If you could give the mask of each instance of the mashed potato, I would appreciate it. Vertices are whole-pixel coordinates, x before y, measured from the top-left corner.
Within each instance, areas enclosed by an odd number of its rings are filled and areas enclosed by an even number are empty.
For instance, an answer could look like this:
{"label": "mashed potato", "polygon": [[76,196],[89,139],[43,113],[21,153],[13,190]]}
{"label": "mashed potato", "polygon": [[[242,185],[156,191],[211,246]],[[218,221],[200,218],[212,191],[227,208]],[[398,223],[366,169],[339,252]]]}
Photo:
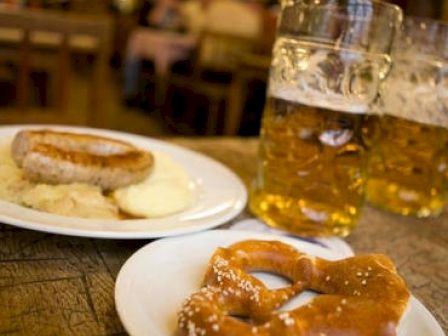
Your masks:
{"label": "mashed potato", "polygon": [[116,190],[113,195],[119,207],[125,211],[135,216],[144,217],[159,217],[168,215],[179,212],[191,206],[194,200],[191,180],[183,168],[167,155],[163,153],[153,152],[154,158],[154,166],[151,173],[143,182]]}

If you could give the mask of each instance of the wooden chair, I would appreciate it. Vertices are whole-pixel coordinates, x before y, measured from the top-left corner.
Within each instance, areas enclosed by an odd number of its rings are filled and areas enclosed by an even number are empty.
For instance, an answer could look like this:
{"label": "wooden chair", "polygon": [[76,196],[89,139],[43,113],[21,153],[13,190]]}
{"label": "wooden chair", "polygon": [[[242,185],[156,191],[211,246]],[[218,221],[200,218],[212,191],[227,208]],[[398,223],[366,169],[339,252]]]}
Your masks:
{"label": "wooden chair", "polygon": [[[55,123],[100,125],[107,116],[100,106],[103,99],[103,90],[106,80],[110,49],[111,31],[111,25],[109,19],[100,17],[73,16],[62,13],[43,11],[30,11],[26,10],[14,11],[1,10],[0,15],[0,64],[11,64],[16,69],[17,73],[15,84],[16,92],[16,103],[14,107],[0,108],[0,124],[25,123]],[[89,91],[87,108],[76,111],[69,110],[69,93],[71,77],[71,56],[74,52],[92,55],[94,59]],[[52,105],[43,109],[30,105],[31,87],[30,76],[35,69],[44,70],[54,77],[53,93],[54,101]]]}
{"label": "wooden chair", "polygon": [[242,120],[243,113],[248,91],[248,84],[252,81],[256,80],[267,83],[271,61],[271,56],[264,54],[253,54],[249,53],[242,55],[239,59],[238,69],[233,77],[231,85],[227,112],[228,114],[224,127],[224,134],[229,135],[233,135],[237,134]]}
{"label": "wooden chair", "polygon": [[[172,88],[182,88],[186,91],[188,98],[186,104],[186,118],[190,122],[195,113],[196,104],[200,98],[204,98],[207,102],[208,108],[206,119],[205,133],[209,135],[221,133],[219,124],[220,118],[224,120],[224,130],[229,130],[230,128],[226,126],[227,116],[221,114],[226,111],[230,92],[230,84],[234,75],[234,71],[238,68],[239,59],[242,54],[252,51],[256,46],[259,41],[238,35],[209,31],[205,31],[201,36],[197,52],[194,58],[192,74],[188,75],[179,75],[171,73],[168,79],[168,85]],[[221,80],[215,79],[220,77],[225,79]],[[169,105],[169,98],[167,102]]]}

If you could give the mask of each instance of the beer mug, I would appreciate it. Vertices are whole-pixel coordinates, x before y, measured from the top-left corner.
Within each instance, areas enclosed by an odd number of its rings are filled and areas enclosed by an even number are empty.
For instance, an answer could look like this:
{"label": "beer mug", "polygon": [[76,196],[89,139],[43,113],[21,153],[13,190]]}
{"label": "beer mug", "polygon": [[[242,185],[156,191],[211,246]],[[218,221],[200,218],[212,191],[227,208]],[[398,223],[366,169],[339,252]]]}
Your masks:
{"label": "beer mug", "polygon": [[442,211],[446,196],[446,185],[448,142],[448,25],[426,19],[415,19],[409,18],[404,21],[401,33],[394,44],[392,55],[393,65],[390,74],[380,90],[380,107],[385,115],[380,124],[380,136],[374,148],[369,166],[370,177],[367,190],[367,199],[372,204],[403,215],[422,217],[437,216]]}
{"label": "beer mug", "polygon": [[382,2],[367,0],[285,0],[282,4],[282,9],[273,51],[265,109],[262,120],[257,175],[251,189],[250,206],[251,211],[270,225],[299,235],[310,236],[348,235],[354,227],[361,210],[365,194],[367,156],[379,117],[371,114],[370,106],[377,97],[379,85],[390,69],[390,51],[394,36],[401,21],[401,10],[397,6]]}

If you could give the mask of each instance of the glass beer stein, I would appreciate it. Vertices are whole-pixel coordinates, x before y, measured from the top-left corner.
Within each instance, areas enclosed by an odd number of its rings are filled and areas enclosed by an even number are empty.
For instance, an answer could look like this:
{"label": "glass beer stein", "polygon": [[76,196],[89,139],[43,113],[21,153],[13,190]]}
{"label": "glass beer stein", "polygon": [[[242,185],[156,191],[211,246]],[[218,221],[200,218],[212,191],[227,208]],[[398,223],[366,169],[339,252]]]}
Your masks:
{"label": "glass beer stein", "polygon": [[282,10],[273,52],[266,103],[262,123],[257,174],[251,190],[250,210],[271,226],[304,236],[326,236],[333,235],[346,236],[352,231],[359,216],[365,193],[367,157],[379,118],[371,113],[370,105],[377,97],[379,85],[390,69],[390,51],[393,39],[401,20],[401,10],[396,6],[382,2],[366,0],[285,0],[282,4]]}
{"label": "glass beer stein", "polygon": [[443,210],[447,188],[446,184],[448,157],[448,25],[430,20],[409,18],[404,21],[401,33],[397,38],[392,50],[393,68],[381,89],[379,106],[384,115],[380,125],[380,136],[374,148],[369,166],[369,179],[367,191],[367,199],[372,204],[403,215],[422,217],[437,216]]}

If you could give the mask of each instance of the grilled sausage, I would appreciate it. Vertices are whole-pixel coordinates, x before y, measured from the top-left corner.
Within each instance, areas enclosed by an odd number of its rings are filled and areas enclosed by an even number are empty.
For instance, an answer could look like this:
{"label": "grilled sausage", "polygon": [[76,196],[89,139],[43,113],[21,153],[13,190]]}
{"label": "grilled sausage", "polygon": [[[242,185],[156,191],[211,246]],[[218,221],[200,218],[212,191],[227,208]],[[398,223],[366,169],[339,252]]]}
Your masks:
{"label": "grilled sausage", "polygon": [[153,165],[153,157],[151,153],[139,149],[131,144],[121,141],[93,135],[62,132],[47,130],[25,130],[18,133],[15,137],[12,144],[12,155],[17,165],[23,169],[26,177],[34,181],[52,184],[84,183],[96,185],[105,190],[112,190],[140,182],[147,177]]}

